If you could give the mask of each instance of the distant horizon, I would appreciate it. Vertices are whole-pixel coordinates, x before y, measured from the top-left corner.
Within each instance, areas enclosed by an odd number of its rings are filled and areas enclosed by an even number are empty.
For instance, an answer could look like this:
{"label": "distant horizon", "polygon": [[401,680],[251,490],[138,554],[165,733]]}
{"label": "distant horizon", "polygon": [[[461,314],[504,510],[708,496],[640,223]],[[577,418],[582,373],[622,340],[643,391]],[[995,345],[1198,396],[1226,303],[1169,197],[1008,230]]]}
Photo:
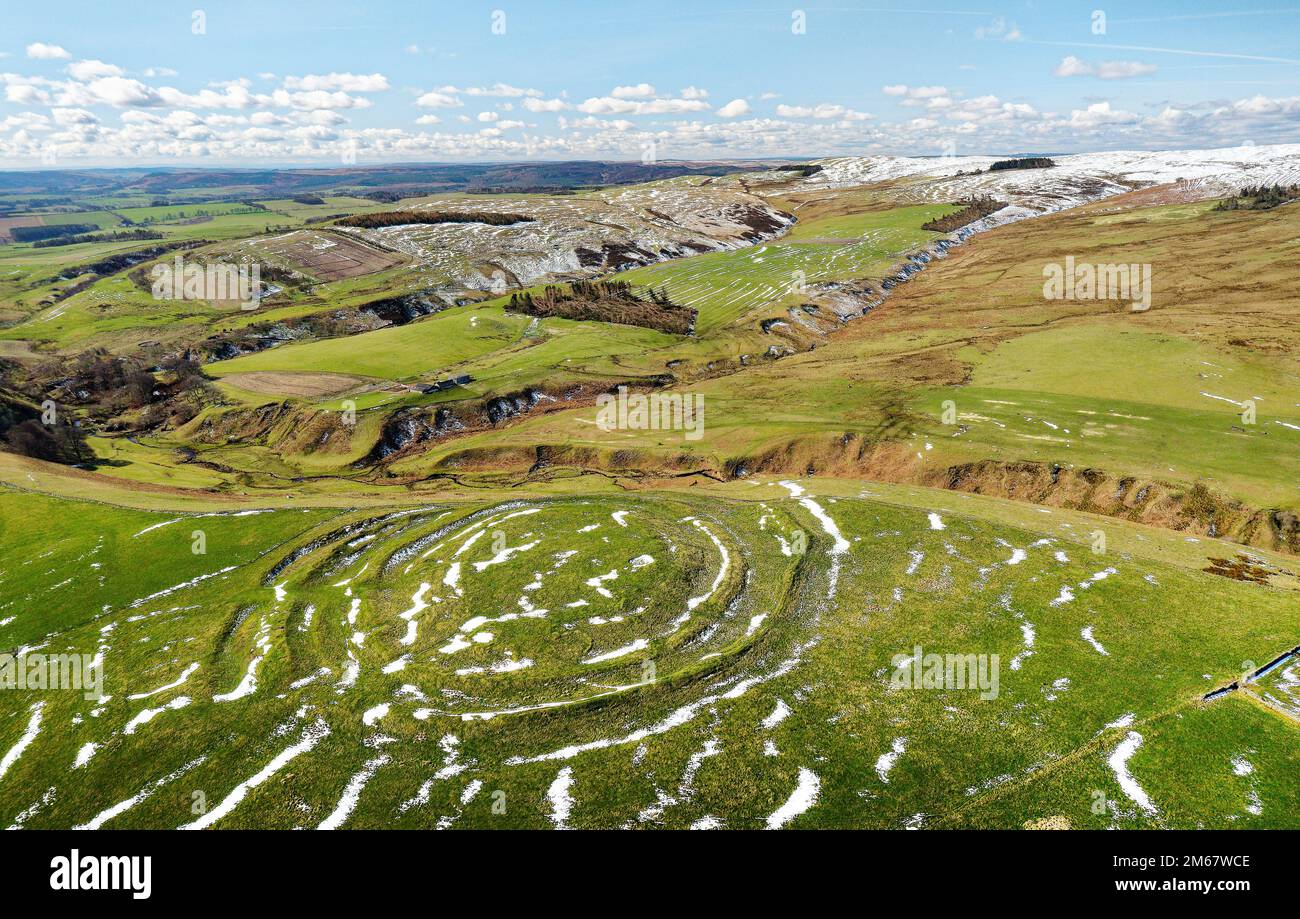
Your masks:
{"label": "distant horizon", "polygon": [[34,166],[0,167],[0,173],[22,173],[160,171],[256,172],[301,170],[360,171],[370,169],[434,166],[457,167],[525,165],[552,165],[560,163],[602,163],[652,166],[669,164],[718,165],[769,162],[813,161],[830,159],[888,157],[912,159],[957,159],[997,157],[1017,158],[1032,157],[1062,157],[1128,153],[1156,153],[1300,146],[1299,140],[1290,142],[1199,147],[1192,146],[1143,148],[1133,147],[1066,152],[1058,151],[1018,150],[954,154],[915,154],[878,152],[858,154],[845,153],[738,156],[711,158],[663,158],[651,163],[643,163],[636,158],[594,157],[588,158],[562,157],[542,159],[452,160],[403,160],[362,162],[346,165],[324,161],[296,163],[269,162],[252,165],[240,162],[220,163],[146,163],[123,165],[73,165],[49,167]]}

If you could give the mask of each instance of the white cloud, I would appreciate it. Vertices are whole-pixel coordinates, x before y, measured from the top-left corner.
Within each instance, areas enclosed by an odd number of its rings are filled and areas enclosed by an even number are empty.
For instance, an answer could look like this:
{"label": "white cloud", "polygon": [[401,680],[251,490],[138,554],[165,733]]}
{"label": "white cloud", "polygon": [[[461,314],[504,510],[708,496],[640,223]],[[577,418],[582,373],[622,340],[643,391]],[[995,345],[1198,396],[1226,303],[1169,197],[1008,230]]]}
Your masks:
{"label": "white cloud", "polygon": [[459,88],[455,86],[447,86],[439,87],[437,91],[453,95],[464,94],[472,96],[493,97],[502,98],[539,97],[544,94],[539,90],[534,88],[522,88],[499,82],[489,87],[473,87]]}
{"label": "white cloud", "polygon": [[837,104],[821,103],[815,106],[794,106],[779,104],[776,108],[777,114],[783,117],[829,119],[843,119],[853,121],[867,120],[872,117],[867,113],[859,112]]}
{"label": "white cloud", "polygon": [[562,116],[557,120],[561,130],[588,129],[611,129],[619,131],[627,131],[636,126],[632,122],[625,119],[603,119],[592,116],[574,119]]}
{"label": "white cloud", "polygon": [[[332,110],[314,110],[310,111],[292,113],[294,117],[308,124],[334,126],[346,123],[347,119],[336,111]],[[222,116],[210,116],[210,122],[214,119]]]}
{"label": "white cloud", "polygon": [[443,92],[431,91],[420,96],[416,101],[416,105],[428,108],[446,108],[463,106],[462,102],[454,96]]}
{"label": "white cloud", "polygon": [[570,108],[569,104],[560,99],[551,99],[547,100],[534,98],[527,98],[522,103],[525,109],[534,113],[561,111]]}
{"label": "white cloud", "polygon": [[717,109],[716,113],[719,117],[726,118],[732,118],[744,115],[749,114],[751,110],[748,102],[740,97],[729,102]]}
{"label": "white cloud", "polygon": [[654,86],[645,82],[635,85],[621,86],[617,86],[612,90],[610,94],[613,98],[620,99],[638,99],[651,98],[656,95],[656,90]]}
{"label": "white cloud", "polygon": [[376,92],[389,89],[388,79],[380,73],[365,75],[349,73],[332,72],[327,74],[313,74],[302,76],[287,76],[284,81],[284,88],[290,90],[317,91],[315,90],[356,92]]}
{"label": "white cloud", "polygon": [[1131,61],[1109,61],[1098,64],[1097,75],[1102,79],[1122,79],[1151,74],[1157,70],[1158,65]]}
{"label": "white cloud", "polygon": [[[1293,116],[1300,114],[1300,96],[1280,98],[1271,98],[1259,95],[1250,98],[1238,100],[1232,104],[1230,111],[1237,114]],[[1218,108],[1218,112],[1225,111]]]}
{"label": "white cloud", "polygon": [[135,106],[154,106],[164,104],[157,91],[134,79],[117,76],[107,76],[92,81],[86,85],[70,84],[67,91],[59,98],[70,101],[77,100],[77,104],[84,104],[89,96],[89,104],[102,103],[118,107]]}
{"label": "white cloud", "polygon": [[363,97],[353,96],[341,91],[330,92],[323,90],[292,92],[281,89],[273,92],[270,96],[271,103],[277,106],[304,109],[345,109],[370,107],[371,102]]}
{"label": "white cloud", "polygon": [[1151,74],[1157,70],[1157,65],[1133,61],[1108,61],[1095,65],[1082,60],[1075,56],[1070,55],[1065,57],[1053,71],[1054,75],[1059,77],[1094,76],[1103,79],[1124,79]]}
{"label": "white cloud", "polygon": [[93,114],[85,109],[63,108],[54,108],[52,112],[55,123],[65,126],[99,123],[99,119]]}
{"label": "white cloud", "polygon": [[7,101],[26,105],[39,105],[50,104],[50,93],[43,87],[51,82],[36,78],[23,77],[17,74],[6,73],[0,74],[0,78],[5,84],[5,95]]}
{"label": "white cloud", "polygon": [[36,42],[26,46],[26,54],[28,58],[42,60],[70,59],[70,53],[60,46],[47,44],[40,42]]}
{"label": "white cloud", "polygon": [[612,97],[589,98],[577,106],[578,110],[590,114],[628,114],[639,115],[662,114],[677,114],[709,110],[709,106],[701,100],[683,99],[661,99],[639,100],[621,99]]}
{"label": "white cloud", "polygon": [[486,111],[478,113],[477,117],[478,121],[483,122],[494,122],[499,120],[499,114],[493,111]]}
{"label": "white cloud", "polygon": [[0,124],[0,130],[24,129],[29,130],[48,130],[50,119],[43,115],[31,112],[24,112],[16,115],[7,116]]}
{"label": "white cloud", "polygon": [[178,75],[177,71],[173,69],[165,67],[150,67],[143,70],[143,75],[148,78],[169,77],[174,77]]}
{"label": "white cloud", "polygon": [[1054,75],[1060,77],[1069,77],[1091,75],[1094,71],[1094,67],[1074,55],[1067,55],[1053,71]]}
{"label": "white cloud", "polygon": [[103,77],[123,76],[125,72],[122,68],[99,60],[82,60],[68,66],[67,71],[75,80],[86,82]]}
{"label": "white cloud", "polygon": [[432,114],[425,114],[416,119],[416,123],[422,125],[432,125],[441,123],[441,119],[437,116]]}
{"label": "white cloud", "polygon": [[882,93],[900,99],[899,104],[906,106],[924,106],[935,108],[947,105],[950,101],[950,92],[948,88],[943,86],[920,86],[914,87],[903,84],[882,86]]}
{"label": "white cloud", "polygon": [[974,32],[975,38],[980,40],[989,39],[999,39],[1005,41],[1017,41],[1024,37],[1014,22],[1008,23],[1003,17],[997,17],[989,25],[977,27]]}
{"label": "white cloud", "polygon": [[688,86],[680,92],[680,97],[686,99],[705,99],[709,95],[708,91],[694,86]]}
{"label": "white cloud", "polygon": [[1072,111],[1069,123],[1071,127],[1083,130],[1089,130],[1108,125],[1126,124],[1137,123],[1140,119],[1136,114],[1120,110],[1113,110],[1109,102],[1104,101],[1090,105],[1085,109]]}
{"label": "white cloud", "polygon": [[1195,123],[1195,117],[1192,113],[1175,108],[1171,106],[1167,106],[1151,121],[1162,128],[1175,130]]}
{"label": "white cloud", "polygon": [[[239,82],[233,82],[217,88],[205,88],[196,93],[186,93],[172,87],[160,87],[158,94],[164,104],[172,107],[210,109],[214,108],[243,109],[266,106],[272,103],[274,96],[255,95]],[[278,91],[282,105],[288,105],[289,94],[284,91]]]}

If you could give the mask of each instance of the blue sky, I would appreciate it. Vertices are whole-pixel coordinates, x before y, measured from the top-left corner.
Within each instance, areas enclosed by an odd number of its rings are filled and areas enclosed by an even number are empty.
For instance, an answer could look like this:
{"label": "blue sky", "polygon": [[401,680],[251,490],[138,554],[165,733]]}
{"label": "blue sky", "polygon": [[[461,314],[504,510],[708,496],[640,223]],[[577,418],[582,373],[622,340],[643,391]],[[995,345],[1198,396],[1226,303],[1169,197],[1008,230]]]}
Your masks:
{"label": "blue sky", "polygon": [[434,2],[59,2],[4,4],[0,45],[0,154],[7,164],[243,164],[599,158],[705,158],[884,153],[941,154],[1216,146],[1300,141],[1300,6],[1216,2],[943,2],[904,5],[777,5],[743,0],[613,4],[561,0]]}

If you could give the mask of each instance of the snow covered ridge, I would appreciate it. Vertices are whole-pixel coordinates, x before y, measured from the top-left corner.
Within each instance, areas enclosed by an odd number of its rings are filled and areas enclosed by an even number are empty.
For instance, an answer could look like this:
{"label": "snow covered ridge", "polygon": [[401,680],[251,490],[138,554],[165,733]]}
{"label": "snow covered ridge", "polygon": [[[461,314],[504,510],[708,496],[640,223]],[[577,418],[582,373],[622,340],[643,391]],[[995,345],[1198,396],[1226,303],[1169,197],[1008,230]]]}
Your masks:
{"label": "snow covered ridge", "polygon": [[[1300,143],[1182,151],[1122,151],[1080,154],[1052,157],[1056,166],[1044,169],[1015,169],[987,172],[988,167],[1000,157],[986,156],[944,157],[914,157],[880,156],[834,158],[817,161],[824,169],[798,183],[807,188],[840,188],[903,179],[919,180],[904,190],[920,200],[953,201],[976,194],[990,194],[1037,213],[1047,213],[1140,188],[1183,181],[1192,198],[1213,198],[1236,192],[1244,185],[1300,184]],[[770,174],[785,181],[789,174]]]}
{"label": "snow covered ridge", "polygon": [[[554,275],[601,275],[613,270],[706,252],[743,248],[784,234],[794,219],[733,183],[702,182],[693,176],[642,185],[569,196],[487,199],[474,205],[478,210],[519,213],[533,221],[502,226],[474,223],[400,225],[375,229],[333,228],[401,252],[447,276],[459,288],[487,291],[504,290],[506,286],[527,285]],[[488,275],[479,267],[487,262],[499,268],[499,275]],[[415,205],[414,210],[438,211],[444,204]]]}

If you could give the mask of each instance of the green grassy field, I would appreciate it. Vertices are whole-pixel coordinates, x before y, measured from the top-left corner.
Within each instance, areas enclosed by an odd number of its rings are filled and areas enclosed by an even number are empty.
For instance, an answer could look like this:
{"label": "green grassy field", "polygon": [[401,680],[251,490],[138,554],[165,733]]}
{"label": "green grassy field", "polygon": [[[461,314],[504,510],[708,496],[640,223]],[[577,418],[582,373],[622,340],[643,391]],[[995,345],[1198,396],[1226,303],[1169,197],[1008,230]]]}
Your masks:
{"label": "green grassy field", "polygon": [[665,289],[674,302],[698,309],[697,332],[704,334],[733,322],[760,306],[802,294],[802,286],[830,280],[881,276],[908,251],[940,236],[920,229],[920,225],[930,219],[951,212],[951,207],[939,205],[822,217],[798,223],[789,235],[774,243],[730,252],[710,253],[683,260],[665,262],[621,273],[619,278],[633,284]]}
{"label": "green grassy field", "polygon": [[[1079,827],[1289,826],[1295,808],[1293,730],[1279,714],[1233,699],[1203,705],[1199,696],[1235,677],[1244,659],[1264,659],[1293,641],[1300,619],[1290,591],[1236,583],[1195,571],[1175,536],[1152,535],[1142,554],[1094,554],[1081,539],[1088,520],[1066,512],[1014,526],[996,501],[886,489],[866,498],[838,483],[733,485],[708,495],[656,494],[422,504],[365,512],[281,510],[240,517],[145,513],[9,491],[0,496],[8,605],[0,610],[0,644],[102,656],[105,700],[62,689],[0,694],[0,750],[22,746],[0,779],[0,821],[37,826],[224,827],[1011,826],[1052,816]],[[897,659],[923,653],[987,655],[984,689],[905,687],[896,680]],[[49,523],[40,537],[14,523],[36,514]],[[1116,749],[1136,733],[1142,740],[1117,768]],[[18,599],[61,613],[36,617]],[[1254,770],[1237,781],[1241,757]]]}
{"label": "green grassy field", "polygon": [[426,373],[438,374],[442,368],[451,368],[474,358],[514,343],[528,324],[527,318],[498,311],[463,308],[436,315],[422,322],[345,339],[336,339],[300,345],[292,344],[210,365],[213,375],[253,371],[327,371],[402,380]]}
{"label": "green grassy field", "polygon": [[[560,384],[576,380],[643,376],[662,369],[663,361],[678,353],[678,337],[637,327],[551,318],[540,320],[503,310],[500,299],[479,305],[454,308],[403,326],[384,329],[347,338],[288,345],[209,365],[207,371],[217,378],[248,372],[281,372],[289,383],[294,374],[328,371],[390,381],[431,381],[454,374],[470,373],[475,379],[461,393],[477,397],[533,386]],[[393,395],[372,394],[357,401],[360,409],[393,402]],[[328,399],[323,403],[327,408],[338,400]]]}

